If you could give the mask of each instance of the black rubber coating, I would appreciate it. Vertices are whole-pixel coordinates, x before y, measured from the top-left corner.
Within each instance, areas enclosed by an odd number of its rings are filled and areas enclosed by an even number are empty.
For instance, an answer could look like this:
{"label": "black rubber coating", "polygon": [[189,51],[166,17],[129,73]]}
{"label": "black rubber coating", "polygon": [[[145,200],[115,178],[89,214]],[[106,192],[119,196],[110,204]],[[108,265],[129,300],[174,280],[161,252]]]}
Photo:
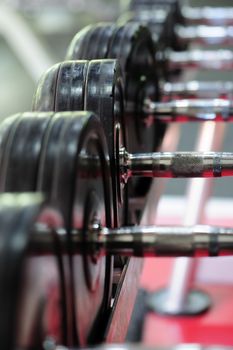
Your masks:
{"label": "black rubber coating", "polygon": [[[89,338],[92,334],[92,328],[97,319],[102,321],[109,307],[112,281],[112,259],[101,257],[94,264],[92,257],[85,255],[85,245],[84,247],[84,256],[76,255],[72,249],[74,245],[72,233],[73,228],[81,230],[85,233],[85,228],[95,217],[104,226],[112,227],[113,217],[111,182],[108,150],[101,124],[93,114],[88,112],[64,112],[55,114],[48,128],[41,161],[37,189],[47,193],[49,204],[56,205],[65,218],[65,223],[68,233],[67,237],[68,261],[71,274],[69,284],[70,288],[67,306],[73,315],[69,314],[71,317],[77,343],[81,345],[86,345]],[[88,210],[87,203],[90,193],[96,193],[98,205],[94,209],[95,216]],[[99,284],[94,283],[97,277]]]}
{"label": "black rubber coating", "polygon": [[[8,156],[5,185],[2,189],[3,192],[31,192],[35,191],[36,184],[37,180],[39,160],[43,142],[43,138],[49,122],[53,114],[54,113],[42,114],[36,114],[32,112],[22,114],[18,119],[11,145],[7,150]],[[15,128],[13,124],[11,128]]]}
{"label": "black rubber coating", "polygon": [[15,349],[16,342],[18,315],[17,311],[19,307],[19,301],[22,284],[24,261],[32,227],[36,218],[40,211],[42,203],[42,199],[41,196],[29,194],[20,195],[0,195],[0,236],[1,240],[0,251],[0,307],[1,311],[0,316],[0,339],[2,349],[7,350]]}
{"label": "black rubber coating", "polygon": [[[107,60],[81,61],[67,61],[60,64],[56,70],[50,69],[48,73],[51,79],[51,72],[55,72],[56,76],[56,87],[53,91],[50,101],[54,98],[53,106],[55,111],[67,111],[84,110],[93,111],[99,118],[103,126],[107,138],[112,176],[114,211],[114,224],[116,227],[125,223],[127,215],[127,189],[122,189],[119,176],[117,160],[120,146],[127,147],[127,143],[125,131],[124,106],[124,101],[123,82],[121,70],[117,60]],[[34,107],[39,110],[44,109],[45,105],[41,99],[37,97],[36,91],[34,100],[38,102]],[[46,95],[43,92],[43,82],[47,80],[46,73],[39,84],[38,89],[39,95]],[[103,27],[100,27],[97,36],[103,32]],[[120,130],[120,141],[116,140],[118,136],[117,131]],[[47,84],[45,84],[45,89],[47,92]],[[49,161],[48,168],[52,166]],[[80,46],[82,48],[82,39]]]}
{"label": "black rubber coating", "polygon": [[[128,148],[130,152],[135,152],[152,151],[159,145],[164,133],[165,126],[157,122],[152,126],[148,127],[142,109],[145,96],[155,101],[159,99],[158,76],[158,70],[155,63],[155,58],[154,45],[149,30],[137,23],[128,23],[125,25],[115,25],[107,23],[101,23],[96,25],[90,26],[76,35],[72,41],[67,54],[68,59],[79,59],[84,58],[84,54],[81,43],[87,41],[88,48],[95,44],[92,40],[95,30],[101,43],[98,48],[97,53],[95,50],[96,57],[93,57],[93,51],[89,50],[84,59],[102,59],[110,58],[119,60],[124,78],[126,107],[125,111],[126,119],[126,131],[130,136]],[[99,38],[100,32],[102,33],[102,39]]]}
{"label": "black rubber coating", "polygon": [[[27,112],[5,119],[0,125],[1,144],[0,149],[3,171],[0,172],[0,192],[13,192],[17,193],[26,192],[33,192],[37,191],[37,184],[38,180],[41,157],[43,150],[46,133],[50,123],[53,118],[54,114],[53,112],[48,113],[34,112]],[[60,281],[60,288],[64,291],[64,281],[63,268],[59,262],[61,256],[54,245],[55,257],[55,264],[57,264],[58,274]],[[67,329],[65,311],[66,308],[64,304],[66,299],[63,293],[60,304],[63,305],[62,327],[65,333]],[[44,192],[47,197],[48,192]]]}
{"label": "black rubber coating", "polygon": [[55,99],[56,93],[57,80],[60,67],[60,62],[52,67],[47,71],[45,73],[41,78],[38,84],[36,93],[33,98],[32,109],[35,111],[54,111],[56,98]]}

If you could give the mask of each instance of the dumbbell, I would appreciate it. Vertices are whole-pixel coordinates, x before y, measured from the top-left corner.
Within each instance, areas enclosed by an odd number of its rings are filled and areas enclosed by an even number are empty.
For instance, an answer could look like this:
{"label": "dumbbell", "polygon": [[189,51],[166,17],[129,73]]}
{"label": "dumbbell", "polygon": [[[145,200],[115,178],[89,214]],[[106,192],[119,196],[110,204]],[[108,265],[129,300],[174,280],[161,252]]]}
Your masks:
{"label": "dumbbell", "polygon": [[204,24],[225,25],[229,25],[233,24],[233,8],[228,6],[226,7],[209,7],[205,6],[199,7],[181,6],[181,2],[177,0],[131,0],[129,4],[129,9],[132,10],[148,9],[154,6],[158,6],[165,5],[170,6],[171,10],[175,13],[177,19],[177,23],[195,23]]}
{"label": "dumbbell", "polygon": [[[131,63],[125,64],[128,58],[128,62],[132,62],[137,60],[137,66],[141,65],[140,75],[143,70],[143,64],[146,60],[146,56],[150,51],[149,62],[153,61],[151,53],[151,43],[148,42],[148,34],[145,29],[142,29],[139,24],[113,25],[100,23],[96,25],[88,26],[76,35],[70,45],[67,56],[68,59],[90,59],[117,58],[120,60],[123,71],[126,71],[126,78],[133,81],[132,73],[129,67]],[[179,88],[177,91],[177,84],[171,83],[168,85],[162,83],[169,75],[168,61],[170,55],[173,60],[169,62],[172,69],[176,69],[182,67],[186,68],[191,66],[211,68],[220,69],[222,65],[226,68],[233,68],[233,55],[231,51],[224,50],[215,52],[214,51],[174,52],[171,54],[167,51],[163,53],[157,51],[155,63],[156,74],[153,78],[158,80],[152,81],[152,71],[153,67],[147,68],[146,73],[146,78],[150,81],[146,84],[157,84],[156,88],[159,92],[160,96],[164,94],[166,95],[178,92],[180,98],[190,95],[206,96],[206,94],[218,96],[225,93],[229,96],[232,92],[232,82],[220,83],[222,82],[199,82],[179,83]],[[125,33],[122,39],[122,45],[116,42],[115,36],[120,36],[125,29]],[[139,45],[140,54],[138,59],[133,53]],[[145,50],[142,45],[147,45],[149,49]],[[131,51],[126,52],[124,48],[131,48]],[[126,80],[126,95],[127,93],[128,85]],[[139,62],[140,57],[143,57],[142,63]],[[111,47],[111,41],[115,42]],[[145,56],[143,56],[143,49],[145,52]],[[107,50],[110,45],[110,51]],[[141,31],[141,35],[137,34]]]}
{"label": "dumbbell", "polygon": [[[80,257],[73,254],[73,237],[70,228],[89,224],[88,220],[94,220],[95,216],[99,217],[103,225],[109,228],[113,227],[113,207],[111,179],[108,153],[103,131],[93,114],[88,112],[62,113],[38,113],[28,112],[5,119],[0,125],[0,137],[1,141],[0,152],[1,156],[0,167],[0,192],[9,192],[38,191],[45,194],[48,206],[52,207],[48,214],[47,222],[53,224],[58,222],[65,230],[63,235],[53,236],[57,258],[61,288],[62,313],[59,322],[63,324],[55,324],[56,329],[64,344],[74,345],[76,341],[81,345],[85,344],[88,339],[97,341],[100,333],[95,334],[92,329],[95,322],[102,324],[110,305],[112,280],[112,260],[110,256],[96,259],[85,256]],[[97,168],[93,162],[88,169],[80,164],[81,158],[87,160],[89,156],[100,164]],[[61,243],[67,246],[67,253],[62,255]],[[38,274],[33,270],[37,281]],[[53,301],[47,307],[53,307]],[[56,213],[61,213],[62,220]],[[44,322],[51,324],[51,319]],[[30,321],[32,327],[34,322]],[[46,274],[46,264],[44,268]]]}
{"label": "dumbbell", "polygon": [[[118,146],[127,147],[127,143],[124,125],[125,126],[127,122],[123,112],[124,97],[122,77],[119,65],[116,60],[80,61],[75,62],[69,61],[56,65],[50,69],[42,77],[34,97],[33,105],[33,109],[39,111],[58,111],[81,110],[92,110],[99,116],[104,128],[105,133],[108,135],[108,142],[113,190],[114,222],[115,227],[119,227],[119,223],[123,224],[127,219],[127,186],[125,188],[117,181],[115,175],[118,171],[116,164]],[[152,136],[150,136],[153,144],[154,142]]]}
{"label": "dumbbell", "polygon": [[[163,39],[167,41],[173,49],[182,49],[189,43],[207,44],[209,45],[214,44],[223,45],[225,44],[230,45],[233,41],[233,26],[219,26],[197,25],[187,26],[185,19],[182,15],[181,11],[178,7],[177,3],[164,2],[158,1],[144,2],[140,4],[133,1],[129,7],[130,11],[123,16],[133,21],[142,21],[143,23],[147,23],[151,31],[155,35],[154,38],[156,38],[156,33],[161,32]],[[228,10],[232,11],[232,7]]]}
{"label": "dumbbell", "polygon": [[[124,131],[128,127],[126,118],[120,117],[124,113],[122,108],[118,109],[114,106],[123,106],[123,101],[119,101],[119,98],[123,98],[123,94],[112,94],[115,90],[115,81],[121,80],[120,76],[116,79],[116,70],[108,71],[108,67],[117,65],[116,60],[94,60],[92,61],[66,61],[53,67],[43,76],[35,94],[33,108],[36,110],[44,111],[53,107],[55,111],[67,109],[77,108],[78,104],[76,102],[83,98],[85,104],[81,104],[80,108],[85,109],[92,108],[93,111],[98,114],[105,130],[105,134],[109,137],[108,143],[112,145],[110,159],[115,159],[116,155],[116,144],[120,144],[119,140],[110,136],[115,134],[114,129],[118,126],[123,135]],[[233,105],[232,101],[222,99],[204,100],[183,100],[164,102],[152,102],[147,99],[143,102],[141,119],[143,123],[143,115],[153,115],[153,120],[176,121],[198,121],[202,120],[231,121],[233,114]],[[102,104],[101,100],[106,101],[108,96],[109,103],[108,109],[100,108]],[[80,82],[78,88],[76,88],[76,81]],[[56,85],[47,82],[56,81]],[[130,130],[132,138],[136,136]],[[132,117],[136,111],[132,109]],[[117,173],[116,168],[114,168],[114,173]],[[72,77],[75,71],[75,78]],[[121,146],[125,147],[122,141]],[[84,67],[88,67],[84,72]],[[104,91],[103,87],[108,87]],[[58,71],[60,75],[57,77]],[[65,77],[65,81],[61,79]],[[121,70],[118,70],[119,75]]]}
{"label": "dumbbell", "polygon": [[[158,8],[155,12],[156,16],[151,11],[139,13],[135,15],[131,13],[123,15],[119,20],[119,25],[124,25],[131,22],[138,22],[150,29],[156,49],[156,61],[160,62],[164,67],[165,73],[172,72],[178,69],[190,68],[207,69],[220,69],[224,70],[233,68],[233,54],[231,50],[191,50],[187,51],[187,45],[183,45],[176,37],[174,31],[174,25],[170,24],[172,15],[169,11],[161,12]],[[221,32],[225,29],[220,28],[211,28],[210,33]]]}
{"label": "dumbbell", "polygon": [[188,97],[195,98],[217,97],[232,98],[233,90],[233,83],[229,81],[197,81],[192,81],[182,82],[161,82],[160,87],[161,95],[169,99],[173,98],[180,99]]}
{"label": "dumbbell", "polygon": [[[66,138],[57,138],[53,148],[61,159],[61,150],[67,148],[69,152],[75,153],[77,157],[69,157],[69,161],[73,164],[75,181],[69,182],[66,188],[70,187],[75,191],[74,200],[70,207],[70,227],[65,224],[59,200],[47,200],[47,204],[41,209],[42,197],[35,194],[7,195],[0,195],[0,231],[1,243],[0,301],[2,305],[0,339],[2,344],[7,344],[12,350],[14,341],[18,347],[26,348],[30,347],[35,348],[45,341],[64,344],[73,342],[64,338],[63,331],[67,331],[60,306],[65,302],[62,298],[62,258],[69,257],[74,261],[75,276],[73,281],[75,290],[75,309],[78,344],[83,345],[93,340],[86,322],[88,317],[93,316],[93,294],[96,284],[102,283],[102,288],[107,282],[97,278],[99,265],[104,255],[113,254],[131,256],[207,256],[233,255],[233,230],[206,226],[186,227],[125,227],[114,229],[106,227],[111,205],[111,181],[108,161],[107,144],[100,124],[96,118],[75,114],[62,114],[68,121],[76,119],[75,125],[71,123],[72,128],[65,128],[71,139],[76,139],[76,150]],[[92,298],[88,298],[85,293],[80,298],[80,290],[85,289],[86,283],[90,287]],[[36,297],[35,309],[31,309],[31,296]],[[31,134],[25,134],[25,143],[31,141]],[[8,163],[9,171],[14,172],[12,163]],[[36,119],[44,118],[45,114],[35,115]],[[66,243],[69,235],[71,236],[70,246]],[[38,276],[43,276],[43,281],[38,281]],[[89,270],[91,263],[96,267]],[[6,120],[1,127],[7,126]],[[39,317],[35,323],[36,313]],[[59,176],[65,176],[63,171]],[[44,302],[41,307],[42,297]]]}
{"label": "dumbbell", "polygon": [[[117,167],[119,148],[125,148],[134,153],[139,152],[148,153],[154,151],[154,144],[158,144],[157,137],[152,124],[156,127],[160,127],[159,120],[165,121],[214,120],[231,120],[232,114],[232,106],[230,101],[222,100],[184,100],[164,103],[160,102],[152,102],[147,99],[141,101],[142,106],[136,104],[133,106],[129,103],[125,114],[123,108],[123,91],[121,83],[122,79],[119,66],[115,60],[96,60],[92,61],[66,61],[51,68],[42,78],[34,97],[33,110],[48,111],[52,110],[56,111],[73,110],[92,110],[98,115],[103,125],[108,142],[113,183],[114,208],[115,226],[119,226],[119,222],[124,223],[122,216],[125,216],[124,204],[127,203],[125,191],[122,184],[115,175],[119,173],[119,167]],[[138,130],[143,136],[143,143],[141,149],[138,139]],[[131,142],[128,148],[125,134]],[[134,87],[135,90],[140,89],[140,87]],[[135,86],[139,83],[135,80]],[[149,118],[150,124],[146,124]],[[143,90],[142,97],[145,98]],[[216,117],[212,116],[216,113]]]}
{"label": "dumbbell", "polygon": [[[62,307],[63,301],[61,287],[61,255],[66,256],[70,254],[65,237],[67,233],[61,214],[55,205],[47,205],[40,194],[20,193],[22,194],[1,194],[0,199],[0,236],[1,240],[0,255],[0,303],[1,307],[0,322],[0,342],[4,349],[29,348],[37,349],[54,347],[58,344],[71,346],[72,342],[65,340],[66,325],[63,318]],[[72,247],[72,253],[76,260],[77,268],[83,263],[88,269],[88,262],[92,259],[96,261],[109,254],[118,254],[130,256],[214,256],[233,255],[233,229],[204,226],[188,227],[125,227],[118,229],[109,229],[101,225],[102,220],[101,211],[106,211],[107,200],[103,202],[102,208],[98,207],[102,198],[96,196],[91,208],[98,210],[92,212],[89,207],[84,207],[85,215],[80,222],[73,222],[72,234],[73,238]],[[85,319],[79,318],[82,312],[76,313],[81,332],[79,342],[74,345],[85,345],[94,341],[86,338]],[[91,305],[86,303],[84,298],[83,305],[87,313]],[[102,331],[98,322],[98,333]],[[98,176],[103,178],[103,173],[98,173]],[[84,162],[87,168],[86,158]]]}

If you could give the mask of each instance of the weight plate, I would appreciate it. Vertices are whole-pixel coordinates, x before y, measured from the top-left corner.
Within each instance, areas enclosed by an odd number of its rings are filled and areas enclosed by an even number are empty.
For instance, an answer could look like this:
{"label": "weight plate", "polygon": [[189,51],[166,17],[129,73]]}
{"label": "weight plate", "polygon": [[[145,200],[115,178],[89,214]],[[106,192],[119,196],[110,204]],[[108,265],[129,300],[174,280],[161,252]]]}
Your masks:
{"label": "weight plate", "polygon": [[[54,94],[56,98],[54,105],[56,111],[83,110],[87,110],[95,112],[100,119],[104,128],[107,137],[109,150],[113,183],[114,218],[115,226],[124,224],[127,214],[127,194],[126,185],[124,188],[120,182],[119,167],[116,163],[119,156],[119,147],[126,147],[125,124],[123,109],[123,93],[122,80],[120,68],[116,60],[101,60],[97,61],[67,61],[59,65],[59,72],[56,83],[56,90]],[[52,161],[50,161],[46,167],[52,167]],[[49,180],[46,192],[50,186],[51,180]],[[52,177],[51,171],[49,171],[48,176]],[[44,89],[40,84],[40,91]],[[119,136],[119,140],[115,139]]]}
{"label": "weight plate", "polygon": [[[119,26],[119,30],[115,34],[112,40],[108,55],[119,59],[125,73],[125,97],[126,101],[125,112],[127,122],[126,128],[129,132],[129,144],[128,148],[131,153],[149,152],[153,152],[159,147],[165,131],[165,125],[159,122],[154,122],[154,119],[144,115],[142,110],[145,98],[148,98],[156,102],[159,98],[159,92],[158,81],[159,83],[158,70],[156,68],[154,47],[149,31],[138,23],[129,23],[123,26]],[[133,194],[139,196],[144,196],[148,190],[151,180],[149,179],[135,179],[131,181],[133,185]]]}
{"label": "weight plate", "polygon": [[[108,47],[107,54],[100,58],[104,58],[119,59],[124,77],[127,122],[126,127],[126,133],[130,130],[129,149],[130,152],[141,152],[154,150],[159,144],[164,133],[165,126],[160,123],[155,123],[151,127],[152,121],[145,118],[142,109],[145,96],[157,101],[159,97],[158,83],[159,79],[158,73],[159,69],[155,63],[155,55],[153,43],[149,30],[136,23],[128,23],[125,25],[116,25],[114,30],[114,27],[108,24],[101,24],[95,27],[98,33],[101,25],[107,29],[103,33],[104,40],[108,39],[108,43],[105,42],[105,47]],[[73,59],[81,58],[83,54],[78,41],[88,40],[92,36],[88,35],[88,29],[76,36],[72,43],[68,52],[69,57]],[[93,35],[93,26],[90,31]],[[106,33],[111,34],[110,38]],[[90,55],[85,58],[90,58]],[[106,53],[104,49],[103,53]]]}
{"label": "weight plate", "polygon": [[[77,148],[73,194],[73,211],[72,222],[75,229],[84,229],[89,227],[93,222],[97,222],[103,226],[112,226],[112,221],[111,174],[109,164],[107,146],[105,139],[104,132],[99,122],[92,117],[87,118],[85,114],[81,121],[83,126],[79,138],[79,143]],[[97,254],[94,256],[89,256],[84,254],[83,258],[73,254],[73,268],[74,278],[76,319],[78,323],[78,330],[80,345],[85,345],[86,341],[93,342],[100,341],[101,328],[104,324],[104,314],[110,305],[111,267],[111,261],[105,259]],[[75,129],[71,124],[66,134],[68,139],[77,139],[73,131],[73,137],[68,135]],[[80,278],[86,281],[86,283],[80,283]],[[65,159],[65,157],[60,158]]]}
{"label": "weight plate", "polygon": [[94,111],[99,117],[104,129],[107,140],[110,157],[110,161],[113,187],[113,196],[115,224],[116,227],[123,224],[127,215],[125,206],[122,204],[126,201],[125,192],[120,181],[119,170],[119,164],[117,161],[121,147],[127,148],[125,131],[124,126],[125,124],[123,106],[123,85],[120,68],[116,60],[97,60],[90,62],[88,70],[85,94],[85,100],[84,109]]}
{"label": "weight plate", "polygon": [[101,25],[97,25],[92,27],[91,35],[87,38],[85,38],[85,40],[87,44],[87,48],[84,57],[88,57],[89,58],[85,58],[90,60],[94,59],[98,59],[99,53],[98,51],[103,49],[100,46],[100,42],[102,38],[104,30],[104,29]]}
{"label": "weight plate", "polygon": [[[159,100],[159,89],[158,85],[162,68],[155,63],[155,56],[154,45],[149,30],[136,23],[128,23],[125,25],[115,25],[115,27],[103,23],[102,26],[105,26],[106,30],[103,35],[105,47],[108,47],[107,54],[100,58],[110,58],[119,59],[124,77],[126,107],[124,115],[126,122],[126,135],[129,141],[128,146],[128,150],[133,153],[140,152],[150,152],[156,150],[160,144],[165,132],[166,125],[159,122],[154,123],[154,118],[146,118],[142,110],[145,97],[155,101]],[[83,35],[76,35],[69,50],[69,57],[76,58],[80,58],[82,54],[79,50],[79,40],[85,40],[84,36],[88,33],[83,30]],[[146,179],[144,180],[134,180],[134,188],[137,195],[145,195],[150,184],[150,180]],[[111,33],[110,37],[105,33]],[[108,38],[108,44],[105,39]],[[104,49],[103,53],[107,52]],[[74,50],[72,51],[72,44]]]}
{"label": "weight plate", "polygon": [[[0,307],[1,311],[0,316],[0,341],[2,348],[9,350],[14,350],[17,343],[16,339],[18,335],[19,314],[17,312],[20,306],[19,301],[22,288],[23,272],[26,250],[28,245],[32,226],[41,208],[42,200],[41,195],[31,194],[24,194],[16,195],[4,194],[0,196],[0,237],[1,241],[0,250]],[[26,322],[26,314],[24,314],[24,322]]]}
{"label": "weight plate", "polygon": [[[88,49],[89,39],[91,36],[94,29],[93,25],[89,25],[76,34],[69,47],[67,54],[67,58],[70,59],[80,60],[87,59],[88,53]],[[80,53],[78,55],[80,56],[76,56],[76,52]]]}
{"label": "weight plate", "polygon": [[127,122],[128,120],[127,130],[130,130],[130,134],[129,151],[134,153],[139,152],[149,152],[155,150],[159,144],[157,135],[163,132],[160,123],[156,123],[148,121],[143,114],[142,108],[145,97],[149,98],[154,101],[159,99],[158,77],[156,69],[154,47],[149,31],[145,28],[141,27],[138,23],[131,23],[121,26],[113,39],[111,45],[108,55],[120,60],[125,76],[125,91]]}
{"label": "weight plate", "polygon": [[86,71],[88,63],[87,61],[80,61],[78,65],[74,62],[69,61],[57,64],[48,70],[43,76],[39,83],[33,98],[34,101],[33,106],[33,111],[56,111],[79,110],[83,110],[84,92],[85,81],[86,75]]}
{"label": "weight plate", "polygon": [[[112,226],[112,207],[110,169],[104,135],[99,123],[91,113],[85,112],[68,113],[57,113],[53,119],[48,132],[46,144],[41,160],[40,173],[38,188],[45,192],[49,191],[49,203],[56,203],[63,214],[68,232],[67,245],[70,257],[72,276],[71,286],[73,286],[73,291],[70,296],[70,306],[74,305],[75,311],[74,319],[76,327],[78,341],[80,345],[85,345],[92,334],[92,328],[99,315],[103,316],[104,311],[109,304],[109,296],[111,285],[111,260],[87,256],[84,251],[83,256],[75,255],[72,251],[73,246],[71,233],[73,228],[81,229],[85,232],[82,225],[86,225],[86,220],[91,215],[91,220],[95,217],[104,225]],[[99,199],[89,201],[90,197]],[[91,164],[87,163],[90,158]]]}
{"label": "weight plate", "polygon": [[7,118],[2,122],[0,124],[0,192],[2,192],[5,186],[6,178],[6,174],[8,167],[8,161],[9,151],[8,151],[14,138],[14,134],[17,127],[18,119],[19,119],[21,114],[17,114]]}
{"label": "weight plate", "polygon": [[129,9],[133,11],[148,10],[153,10],[157,8],[158,6],[162,6],[164,5],[169,6],[172,11],[174,12],[176,20],[176,23],[184,24],[184,19],[182,15],[181,6],[179,1],[177,0],[131,0],[129,5]]}
{"label": "weight plate", "polygon": [[55,111],[76,111],[83,110],[84,100],[84,90],[86,82],[87,69],[89,62],[87,61],[78,61],[80,62],[72,61],[66,61],[61,63],[57,81],[56,86],[56,90]]}
{"label": "weight plate", "polygon": [[[110,40],[113,34],[116,29],[116,25],[109,23],[101,23],[86,27],[85,29],[77,33],[71,43],[68,49],[66,58],[73,60],[79,60],[84,58],[83,46],[81,46],[81,42],[85,41],[88,48],[85,53],[85,59],[89,60],[102,59],[106,58],[107,56]],[[99,45],[96,45],[96,41],[95,38],[98,38]],[[88,35],[89,30],[90,31],[92,35]],[[94,50],[90,49],[94,46]]]}
{"label": "weight plate", "polygon": [[[1,191],[4,192],[24,192],[22,191],[32,192],[36,190],[39,162],[43,146],[44,138],[48,126],[53,115],[53,113],[37,113],[29,112],[17,116],[17,119],[11,118],[11,132],[6,145],[1,144],[1,152],[6,155],[3,158],[5,159],[4,174],[2,181]],[[63,268],[60,263],[58,271],[59,284],[62,290],[64,290],[63,282],[64,284]],[[63,294],[59,302],[63,308],[63,314],[62,318],[64,333],[66,328],[65,321],[66,321],[65,312],[66,307],[62,304],[66,301]],[[8,120],[3,122],[3,127],[6,123],[10,124]],[[60,260],[59,251],[56,251],[57,256]],[[4,128],[0,127],[1,132]],[[64,335],[64,339],[66,339],[66,335]]]}
{"label": "weight plate", "polygon": [[181,9],[179,2],[171,0],[165,1],[161,0],[157,1],[132,1],[129,7],[131,16],[130,15],[130,20],[142,22],[143,20],[143,24],[147,24],[151,31],[153,37],[155,37],[156,24],[162,24],[162,35],[159,40],[163,43],[166,42],[166,48],[169,47],[175,50],[185,50],[188,46],[178,41],[175,30],[176,25],[184,25],[185,23],[184,17],[182,16]]}
{"label": "weight plate", "polygon": [[[41,212],[37,220],[37,227],[42,227],[42,238],[38,238],[40,243],[44,238],[43,227],[47,228],[46,235],[46,242],[50,242],[49,249],[37,251],[37,244],[34,240],[29,242],[28,250],[24,264],[24,268],[22,281],[23,281],[20,298],[17,348],[28,349],[40,349],[43,347],[47,348],[45,344],[65,344],[70,347],[73,343],[68,340],[67,333],[67,321],[64,306],[65,304],[63,290],[63,281],[61,277],[62,269],[62,263],[59,251],[58,233],[64,226],[64,221],[62,216],[56,207],[46,206]],[[32,231],[32,239],[36,231]]]}
{"label": "weight plate", "polygon": [[56,85],[58,75],[60,67],[60,63],[58,63],[50,68],[50,69],[43,74],[38,84],[36,92],[33,98],[32,109],[35,111],[53,111],[55,107]]}
{"label": "weight plate", "polygon": [[39,159],[45,132],[53,113],[39,113],[27,112],[29,113],[24,113],[17,119],[17,126],[14,132],[14,136],[12,139],[11,145],[8,149],[8,160],[7,164],[5,185],[2,189],[3,192],[31,192],[35,191],[37,179]]}

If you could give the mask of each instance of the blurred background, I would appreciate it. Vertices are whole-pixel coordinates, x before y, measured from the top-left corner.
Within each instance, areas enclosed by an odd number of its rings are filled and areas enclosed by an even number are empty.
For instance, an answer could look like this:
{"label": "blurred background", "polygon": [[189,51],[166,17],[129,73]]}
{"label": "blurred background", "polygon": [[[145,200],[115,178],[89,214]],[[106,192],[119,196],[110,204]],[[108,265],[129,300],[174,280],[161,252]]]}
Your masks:
{"label": "blurred background", "polygon": [[[53,64],[64,59],[65,52],[72,38],[77,31],[88,24],[101,21],[113,21],[117,19],[127,5],[127,1],[113,0],[0,0],[0,118],[2,119],[14,113],[26,111],[31,109],[31,103],[36,84],[41,74]],[[178,150],[193,150],[199,125],[195,124],[182,125],[181,139]],[[223,197],[233,197],[233,180],[229,178],[215,180],[214,195]],[[193,78],[203,80],[233,80],[233,72],[208,72],[200,71]],[[186,189],[186,182],[182,180],[171,180],[165,193],[172,194],[183,194]],[[185,4],[197,6],[211,5],[216,6],[233,6],[232,0],[224,0],[201,1],[184,1]],[[227,128],[227,133],[224,146],[225,151],[233,151],[233,124]]]}

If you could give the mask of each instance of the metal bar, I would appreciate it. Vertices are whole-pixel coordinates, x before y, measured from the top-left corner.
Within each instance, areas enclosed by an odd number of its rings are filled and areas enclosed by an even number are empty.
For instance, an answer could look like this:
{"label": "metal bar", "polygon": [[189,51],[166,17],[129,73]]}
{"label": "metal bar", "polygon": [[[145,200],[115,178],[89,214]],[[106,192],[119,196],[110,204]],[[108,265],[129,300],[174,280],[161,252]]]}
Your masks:
{"label": "metal bar", "polygon": [[190,51],[180,51],[182,52],[168,51],[163,54],[158,53],[157,60],[163,60],[163,59],[167,60],[168,65],[170,69],[189,69],[193,68],[197,69],[220,70],[233,70],[233,52],[230,50],[192,50]]}
{"label": "metal bar", "polygon": [[233,121],[233,101],[224,99],[187,99],[177,100],[165,102],[154,102],[146,99],[144,103],[144,113],[156,116],[156,119],[167,122],[175,121],[176,122],[204,121]]}
{"label": "metal bar", "polygon": [[[160,198],[164,191],[168,178],[156,178],[158,179],[153,179],[151,187],[146,200],[146,204],[144,209],[142,218],[140,222],[141,225],[156,225],[156,213]],[[176,151],[177,147],[180,137],[180,124],[176,123],[177,124],[169,124],[163,140],[162,145],[160,149],[163,152],[167,150],[172,151]]]}
{"label": "metal bar", "polygon": [[204,24],[225,25],[232,25],[233,23],[233,7],[191,7],[185,6],[181,8],[182,14],[186,22],[187,23]]}
{"label": "metal bar", "polygon": [[218,177],[233,176],[233,153],[227,152],[223,153],[217,152],[159,152],[144,154],[130,154],[123,150],[121,150],[120,165],[123,180],[133,176],[156,177],[179,178],[199,178],[208,177],[206,178]]}
{"label": "metal bar", "polygon": [[[233,228],[226,228],[207,226],[136,226],[132,226],[113,229],[103,228],[96,224],[86,232],[84,241],[82,232],[77,230],[73,232],[73,251],[81,254],[84,250],[89,254],[95,254],[134,256],[140,257],[173,256],[224,256],[233,254]],[[47,231],[34,231],[31,240],[31,251],[48,253],[52,251],[53,247],[53,241],[49,236]],[[63,230],[56,232],[63,237]],[[67,248],[64,240],[64,249],[68,249]]]}
{"label": "metal bar", "polygon": [[213,95],[217,97],[222,96],[231,96],[233,93],[233,82],[229,81],[223,82],[225,81],[198,81],[192,80],[194,81],[182,82],[165,82],[160,85],[160,90],[163,96],[174,96],[182,98],[189,96],[195,97],[199,96],[203,97],[205,96],[209,96]]}
{"label": "metal bar", "polygon": [[199,44],[210,45],[231,45],[233,42],[233,26],[213,26],[200,25],[196,26],[175,26],[175,32],[177,36],[179,41],[188,43],[190,42]]}

